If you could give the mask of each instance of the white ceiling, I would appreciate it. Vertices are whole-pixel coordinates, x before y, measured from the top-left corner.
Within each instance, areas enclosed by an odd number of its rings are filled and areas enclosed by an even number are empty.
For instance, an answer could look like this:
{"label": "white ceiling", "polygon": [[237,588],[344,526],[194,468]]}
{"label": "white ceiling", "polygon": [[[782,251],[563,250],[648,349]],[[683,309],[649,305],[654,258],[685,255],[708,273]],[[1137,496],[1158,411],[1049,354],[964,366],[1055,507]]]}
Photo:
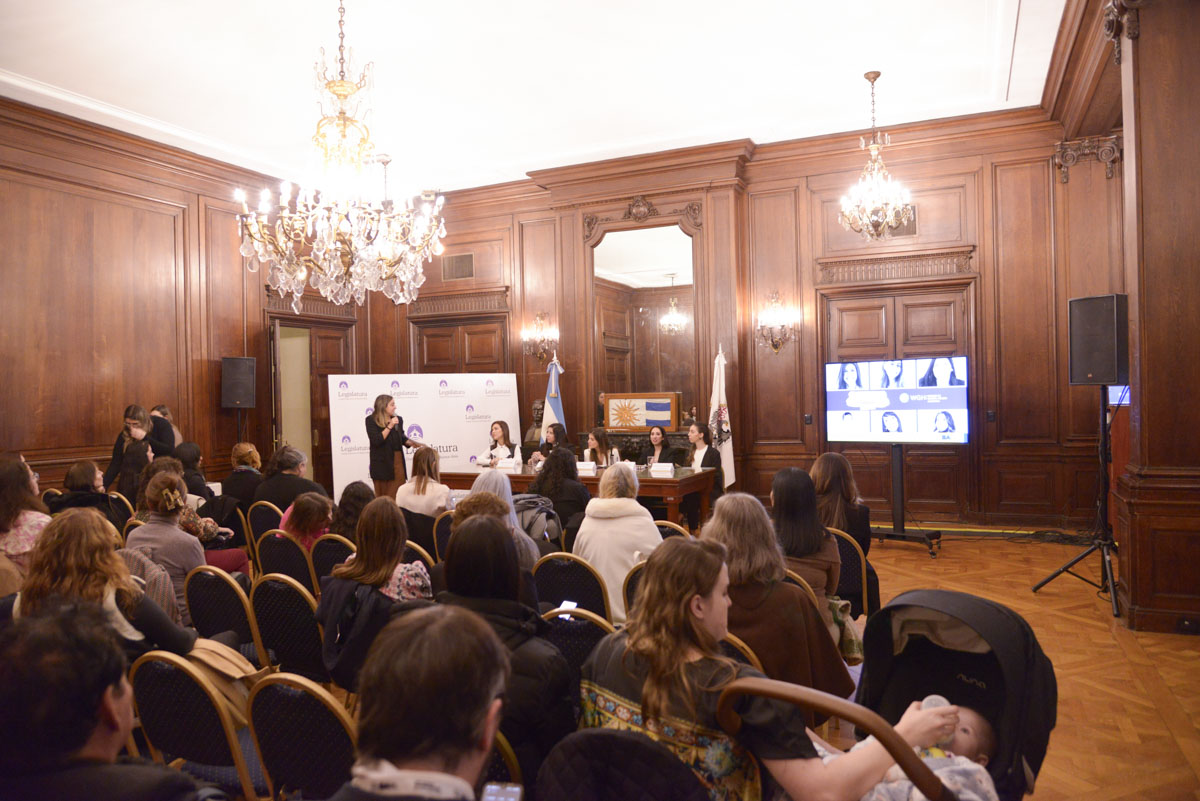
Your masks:
{"label": "white ceiling", "polygon": [[[763,143],[869,127],[869,92],[862,73],[878,68],[878,118],[882,125],[1039,104],[1065,0],[862,0],[858,2],[609,0],[600,4],[561,0],[432,0],[347,0],[347,44],[376,67],[372,131],[378,150],[392,155],[391,194],[428,188],[455,189],[521,179],[527,171],[745,137]],[[0,94],[281,177],[302,176],[317,115],[312,67],[319,47],[336,48],[336,0],[39,0],[0,0]]]}

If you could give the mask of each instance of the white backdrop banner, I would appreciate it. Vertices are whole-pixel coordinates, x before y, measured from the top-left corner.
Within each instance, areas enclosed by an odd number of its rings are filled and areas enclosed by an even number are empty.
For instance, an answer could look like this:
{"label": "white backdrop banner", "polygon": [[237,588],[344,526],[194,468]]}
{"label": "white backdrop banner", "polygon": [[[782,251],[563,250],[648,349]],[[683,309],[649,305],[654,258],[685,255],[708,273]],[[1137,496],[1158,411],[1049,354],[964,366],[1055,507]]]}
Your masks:
{"label": "white backdrop banner", "polygon": [[[385,393],[396,399],[396,414],[402,418],[406,434],[434,447],[440,454],[440,470],[447,472],[464,471],[473,467],[477,457],[487,449],[491,424],[498,419],[506,421],[514,441],[519,443],[521,435],[515,374],[470,374],[329,375],[331,441],[333,445],[332,464],[335,502],[346,485],[360,479],[371,486],[369,472],[369,447],[364,420],[373,413],[374,399]],[[405,457],[410,476],[413,449],[405,447]]]}

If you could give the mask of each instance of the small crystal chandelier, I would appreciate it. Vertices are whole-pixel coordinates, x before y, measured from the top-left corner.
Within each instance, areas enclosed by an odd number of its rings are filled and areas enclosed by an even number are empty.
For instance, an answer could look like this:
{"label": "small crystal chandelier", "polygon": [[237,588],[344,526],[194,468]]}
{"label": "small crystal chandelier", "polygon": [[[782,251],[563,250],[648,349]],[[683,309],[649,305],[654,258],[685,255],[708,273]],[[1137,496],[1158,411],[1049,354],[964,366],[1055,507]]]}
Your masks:
{"label": "small crystal chandelier", "polygon": [[[299,313],[306,282],[335,304],[364,303],[367,291],[381,291],[396,304],[413,302],[424,279],[422,264],[444,251],[440,240],[446,233],[441,211],[445,199],[434,191],[425,191],[398,210],[387,197],[386,174],[389,157],[375,154],[366,123],[359,119],[360,92],[370,89],[372,65],[368,63],[357,80],[347,79],[347,59],[344,41],[344,5],[339,3],[338,70],[332,77],[325,67],[323,48],[316,68],[322,115],[312,141],[323,160],[325,188],[304,190],[285,181],[281,184],[278,203],[273,205],[270,191],[262,190],[257,211],[249,211],[243,190],[234,193],[244,211],[238,216],[242,242],[240,251],[253,273],[259,262],[267,266],[267,283],[282,296],[292,294],[292,309]],[[384,201],[373,203],[362,197],[362,171],[369,164],[382,164]]]}
{"label": "small crystal chandelier", "polygon": [[[669,310],[660,317],[659,322],[659,327],[661,332],[668,335],[676,335],[682,332],[687,324],[687,319],[678,309],[678,303],[677,298],[673,296],[669,302]],[[672,289],[674,285],[674,273],[670,274]]]}
{"label": "small crystal chandelier", "polygon": [[522,328],[521,335],[523,353],[528,356],[535,357],[541,362],[545,362],[557,348],[560,335],[559,328],[550,325],[547,313],[543,312],[537,312],[533,326]]}
{"label": "small crystal chandelier", "polygon": [[760,343],[771,349],[773,353],[778,354],[786,342],[797,337],[798,314],[795,309],[784,307],[778,291],[772,291],[768,296],[767,303],[758,316],[758,334]]}
{"label": "small crystal chandelier", "polygon": [[877,240],[889,235],[891,231],[908,223],[912,217],[913,211],[909,192],[889,175],[881,155],[883,147],[890,144],[890,136],[880,133],[876,127],[875,106],[875,82],[882,74],[878,71],[869,71],[863,76],[871,83],[871,99],[872,133],[869,141],[864,137],[860,137],[860,148],[870,151],[869,159],[857,182],[841,200],[840,222],[846,229],[863,234],[867,240]]}

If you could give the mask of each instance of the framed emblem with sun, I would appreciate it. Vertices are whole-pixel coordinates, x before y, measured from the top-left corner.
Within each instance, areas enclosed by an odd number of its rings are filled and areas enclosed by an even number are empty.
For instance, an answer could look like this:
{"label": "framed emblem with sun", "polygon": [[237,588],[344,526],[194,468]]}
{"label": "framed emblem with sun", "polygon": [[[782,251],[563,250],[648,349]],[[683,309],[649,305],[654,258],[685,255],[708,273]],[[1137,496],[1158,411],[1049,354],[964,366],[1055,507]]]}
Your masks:
{"label": "framed emblem with sun", "polygon": [[658,393],[604,393],[600,398],[604,411],[604,420],[606,429],[635,432],[648,431],[650,427],[657,425],[663,427],[667,432],[678,430],[682,412],[682,392],[660,392]]}

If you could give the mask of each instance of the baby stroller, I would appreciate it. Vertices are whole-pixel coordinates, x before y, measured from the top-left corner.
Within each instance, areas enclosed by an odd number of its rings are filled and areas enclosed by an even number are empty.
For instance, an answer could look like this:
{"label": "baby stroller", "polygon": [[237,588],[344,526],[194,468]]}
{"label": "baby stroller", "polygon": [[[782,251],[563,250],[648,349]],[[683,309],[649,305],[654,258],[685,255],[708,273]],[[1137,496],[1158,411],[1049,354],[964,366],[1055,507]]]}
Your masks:
{"label": "baby stroller", "polygon": [[943,695],[952,703],[972,707],[991,723],[997,738],[997,753],[987,766],[1001,801],[1016,801],[1032,791],[1056,720],[1057,688],[1053,667],[1026,621],[1007,607],[969,594],[940,590],[916,590],[899,595],[868,620],[864,635],[864,663],[856,701],[894,725],[911,702],[933,694]]}

